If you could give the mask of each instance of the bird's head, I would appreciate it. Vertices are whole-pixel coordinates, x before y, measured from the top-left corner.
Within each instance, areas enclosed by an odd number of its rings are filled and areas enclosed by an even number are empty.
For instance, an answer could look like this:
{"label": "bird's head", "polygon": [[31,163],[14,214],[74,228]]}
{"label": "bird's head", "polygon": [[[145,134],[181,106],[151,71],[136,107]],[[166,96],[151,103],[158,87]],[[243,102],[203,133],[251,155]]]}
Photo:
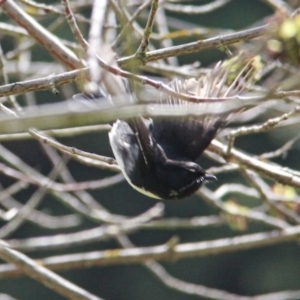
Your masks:
{"label": "bird's head", "polygon": [[[197,163],[189,161],[173,160],[168,159],[164,161],[157,159],[155,166],[155,173],[153,177],[154,181],[156,181],[157,194],[162,198],[167,199],[179,199],[184,198],[191,195],[197,191],[201,186],[204,182],[216,180],[215,175],[207,174]],[[155,189],[154,185],[151,190]]]}

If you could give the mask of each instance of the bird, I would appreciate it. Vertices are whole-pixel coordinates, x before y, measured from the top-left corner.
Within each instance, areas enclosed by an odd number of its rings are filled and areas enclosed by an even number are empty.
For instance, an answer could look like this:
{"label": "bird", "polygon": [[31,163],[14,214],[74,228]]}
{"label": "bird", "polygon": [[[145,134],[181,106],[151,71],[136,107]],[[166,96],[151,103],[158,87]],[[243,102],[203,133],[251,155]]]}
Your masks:
{"label": "bird", "polygon": [[[195,193],[204,183],[217,180],[213,174],[209,174],[196,162],[204,152],[221,129],[227,124],[232,112],[222,112],[215,114],[211,113],[198,116],[193,116],[170,118],[161,118],[157,117],[147,118],[141,116],[128,120],[117,120],[113,125],[109,133],[109,140],[114,156],[128,183],[139,192],[147,196],[158,199],[170,200],[183,199]],[[169,86],[177,92],[205,97],[218,97],[234,95],[239,91],[236,82],[227,87],[225,83],[227,72],[218,65],[211,73],[198,80],[192,79],[184,81],[176,79],[170,82]],[[170,96],[160,99],[159,103],[167,104],[172,109],[180,109],[184,107],[199,109],[208,103],[193,103]]]}
{"label": "bird", "polygon": [[[114,122],[109,133],[109,140],[113,154],[126,180],[134,189],[152,198],[169,200],[182,199],[192,195],[205,183],[217,180],[216,176],[208,173],[197,163],[198,159],[208,147],[221,129],[228,123],[232,116],[246,107],[245,103],[235,103],[230,111],[228,103],[220,102],[192,102],[173,96],[169,96],[161,92],[153,96],[155,100],[151,99],[152,95],[146,97],[152,103],[167,105],[170,110],[186,109],[198,111],[202,109],[210,112],[192,116],[166,118],[137,116],[131,119],[119,119]],[[186,80],[174,79],[168,84],[170,88],[179,93],[208,99],[213,98],[234,98],[247,89],[249,84],[256,78],[259,71],[258,60],[245,54],[217,64],[198,79],[191,78]],[[135,103],[134,96],[139,103],[145,101],[144,96],[131,91],[132,84],[127,80],[107,71],[103,71],[102,86],[95,92],[94,88],[98,84],[88,85],[83,94],[74,95],[73,99],[83,102],[92,103],[99,100],[114,105],[129,105]],[[106,49],[101,55],[111,66],[118,67],[109,45]],[[225,105],[220,109],[220,103]]]}

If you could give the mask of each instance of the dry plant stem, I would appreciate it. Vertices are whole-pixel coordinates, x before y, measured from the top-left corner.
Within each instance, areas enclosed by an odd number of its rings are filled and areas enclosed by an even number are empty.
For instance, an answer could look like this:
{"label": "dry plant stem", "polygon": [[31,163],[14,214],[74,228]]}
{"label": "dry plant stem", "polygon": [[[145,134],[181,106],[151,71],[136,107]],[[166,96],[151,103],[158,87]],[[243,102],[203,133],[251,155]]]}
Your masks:
{"label": "dry plant stem", "polygon": [[[73,137],[79,135],[84,135],[90,133],[97,133],[105,131],[106,132],[110,130],[111,126],[109,125],[104,125],[99,125],[89,126],[74,128],[70,128],[53,130],[41,131],[40,132],[42,135],[58,137]],[[0,135],[0,142],[5,141],[18,141],[23,140],[34,139],[34,137],[28,133],[22,133],[18,134],[6,134]]]}
{"label": "dry plant stem", "polygon": [[127,219],[123,218],[123,221],[119,220],[119,224],[98,227],[73,233],[65,234],[58,234],[51,236],[43,237],[45,236],[22,239],[11,239],[6,241],[11,247],[17,250],[26,252],[33,251],[45,251],[70,247],[86,244],[88,244],[113,238],[119,233],[131,232],[142,229],[147,229],[154,230],[152,229],[166,230],[189,229],[197,229],[212,226],[219,226],[225,224],[224,218],[217,216],[211,216],[209,217],[195,217],[191,219],[185,219],[173,218],[157,220],[153,220],[143,223],[137,222],[133,219]]}
{"label": "dry plant stem", "polygon": [[[6,62],[5,59],[2,49],[1,44],[0,47],[0,81],[2,85],[6,85],[9,81],[8,76],[5,69]],[[8,103],[10,103],[16,110],[20,111],[21,109],[14,96],[8,96],[7,99]],[[2,102],[1,105],[3,106]]]}
{"label": "dry plant stem", "polygon": [[10,198],[10,197],[24,189],[28,186],[27,184],[21,181],[14,183],[5,189],[0,185],[1,192],[0,193],[0,204],[2,205],[6,198]]}
{"label": "dry plant stem", "polygon": [[213,226],[220,226],[225,224],[225,219],[219,216],[206,216],[204,217],[193,217],[189,219],[175,218],[168,218],[157,220],[155,220],[141,226],[141,229],[148,229],[167,230],[190,229],[196,229],[208,227]]}
{"label": "dry plant stem", "polygon": [[235,138],[244,135],[256,133],[259,133],[267,131],[273,128],[281,122],[286,120],[295,114],[299,113],[300,111],[300,106],[296,106],[293,110],[278,117],[271,119],[267,120],[265,123],[258,125],[250,126],[246,127],[246,126],[239,128],[236,130],[231,132],[228,137],[228,155],[229,155],[234,144],[234,142]]}
{"label": "dry plant stem", "polygon": [[[18,38],[23,37],[30,37],[30,36],[27,31],[23,28],[19,26],[9,24],[1,22],[0,23],[0,28],[1,34],[8,35]],[[32,43],[31,39],[29,44],[27,43],[21,46],[22,47],[18,46],[18,48],[14,50],[10,51],[6,53],[6,57],[11,60],[12,59],[17,57],[15,55],[17,55],[16,52],[19,53],[31,47],[28,45]],[[60,39],[62,43],[66,46],[70,47],[72,49],[79,49],[80,47],[75,43],[68,41],[69,40]],[[47,28],[50,32],[53,28],[53,24]],[[55,23],[56,25],[57,21],[57,19]],[[12,53],[15,53],[13,56]]]}
{"label": "dry plant stem", "polygon": [[[6,53],[6,58],[11,61],[17,59],[19,55],[20,55],[25,51],[29,50],[34,46],[36,45],[36,41],[32,39],[24,39],[22,43],[16,48]],[[61,39],[61,42],[67,47],[75,51],[76,50],[77,51],[81,49],[79,45],[76,43]],[[51,31],[50,28],[52,26],[49,26],[48,30]],[[26,37],[30,37],[28,33]],[[53,64],[56,62],[50,62]],[[28,70],[29,72],[31,71],[29,70]]]}
{"label": "dry plant stem", "polygon": [[[289,298],[284,298],[289,296],[292,297],[300,294],[300,291],[287,291],[262,295],[254,296],[243,296],[229,293],[225,291],[207,287],[202,285],[193,284],[176,278],[169,274],[160,264],[153,260],[150,260],[144,263],[145,267],[149,269],[153,273],[168,287],[186,294],[196,295],[198,296],[216,300],[256,300],[260,299],[269,300],[280,300],[282,296],[282,300],[291,299]],[[128,238],[128,237],[123,235],[118,238],[120,244],[125,248],[133,248],[134,246]],[[171,250],[176,244],[172,245],[169,245]]]}
{"label": "dry plant stem", "polygon": [[286,208],[285,208],[274,202],[269,199],[265,190],[264,189],[264,182],[260,182],[263,181],[253,172],[245,170],[242,170],[242,173],[247,180],[251,183],[253,187],[255,187],[260,194],[263,201],[271,210],[273,210],[278,213],[282,217],[289,220],[294,223],[299,224],[300,224],[300,219],[297,215],[297,214]]}
{"label": "dry plant stem", "polygon": [[196,6],[197,5],[184,5],[168,3],[164,3],[163,6],[165,9],[173,12],[184,13],[189,15],[198,14],[204,14],[210,12],[219,8],[227,4],[231,0],[216,0],[208,4]]}
{"label": "dry plant stem", "polygon": [[17,114],[13,111],[5,106],[1,103],[0,104],[0,111],[4,113],[5,114],[15,117],[17,117]]}
{"label": "dry plant stem", "polygon": [[74,247],[97,242],[104,241],[114,238],[120,234],[126,234],[132,233],[140,229],[140,224],[133,222],[128,222],[123,225],[110,225],[93,228],[87,230],[77,231],[76,233],[64,234],[57,234],[53,236],[38,237],[21,240],[6,240],[12,248],[18,250],[27,252],[32,251],[43,251],[63,249],[67,247]]}
{"label": "dry plant stem", "polygon": [[101,53],[101,45],[103,48],[102,34],[103,36],[103,29],[105,21],[105,14],[107,10],[108,6],[108,0],[95,0],[92,7],[91,22],[89,33],[89,40],[88,38],[89,46],[87,49],[87,54],[88,58],[87,60],[89,68],[89,79],[91,84],[95,86],[95,90],[97,90],[96,88],[99,84],[101,80],[101,70],[98,65],[98,60],[96,54]]}
{"label": "dry plant stem", "polygon": [[67,234],[59,234],[52,236],[31,238],[22,240],[10,240],[10,246],[23,251],[44,251],[69,247],[72,247],[110,239],[122,234],[134,232],[140,229],[145,224],[156,218],[161,217],[163,213],[164,207],[160,202],[143,213],[133,218],[119,217],[118,224],[103,225],[99,227]]}
{"label": "dry plant stem", "polygon": [[48,177],[48,180],[46,184],[40,187],[39,188],[31,197],[23,207],[19,210],[17,214],[11,221],[0,228],[0,238],[2,239],[13,233],[15,231],[26,221],[26,217],[42,202],[43,198],[45,195],[49,186],[51,186],[51,183],[54,178],[56,178],[60,170],[60,165],[56,165],[50,173]]}
{"label": "dry plant stem", "polygon": [[255,38],[263,35],[268,26],[262,26],[242,31],[211,38],[205,40],[201,40],[194,42],[186,44],[163,49],[146,52],[146,56],[143,61],[136,57],[135,55],[119,59],[118,62],[121,67],[127,66],[133,64],[133,65],[140,64],[145,64],[149,62],[154,61],[161,59],[165,59],[172,56],[178,56],[197,52],[205,50],[218,48],[222,49],[225,46],[239,42],[243,40],[247,40]]}
{"label": "dry plant stem", "polygon": [[[16,59],[24,52],[29,50],[34,46],[36,45],[36,41],[32,39],[23,39],[23,42],[16,48],[6,53],[6,58],[11,61]],[[61,39],[61,41],[65,46],[77,51],[81,48],[78,45],[78,44]],[[50,31],[56,29],[56,27],[50,25],[46,30]],[[63,22],[64,18],[60,18],[55,21],[54,24],[55,26],[61,19]],[[55,62],[53,60],[52,64],[55,66]],[[60,69],[64,67],[60,64]],[[51,28],[54,27],[54,29]],[[31,72],[34,73],[34,72],[35,71]]]}
{"label": "dry plant stem", "polygon": [[102,208],[94,207],[88,203],[91,201],[86,201],[87,197],[86,192],[78,195],[78,191],[74,196],[69,193],[60,193],[54,192],[53,195],[63,204],[68,207],[79,215],[98,224],[100,223],[117,224],[122,221],[123,221],[127,218],[119,215],[115,215],[106,211],[106,210]]}
{"label": "dry plant stem", "polygon": [[143,61],[145,60],[146,54],[146,50],[148,46],[149,42],[149,38],[151,34],[156,12],[158,8],[158,6],[159,0],[152,0],[151,3],[151,7],[150,12],[148,16],[148,18],[141,43],[136,52],[135,55],[138,59],[142,61],[142,65],[143,63],[144,65]]}
{"label": "dry plant stem", "polygon": [[[86,157],[89,159],[95,160],[95,157],[102,158],[99,156],[94,154],[90,154],[80,150],[78,150],[74,148],[67,147],[48,138],[44,136],[42,136],[35,130],[30,128],[29,133],[40,140],[41,142],[50,144],[54,147],[58,147],[59,150],[73,155],[79,160],[80,160],[80,156]],[[114,160],[105,158],[105,161],[104,161],[100,159],[100,163],[99,167],[109,168],[113,170],[119,171],[119,170],[118,166],[109,166],[112,164],[116,164]],[[122,177],[118,177],[111,180],[113,178],[111,178],[100,183],[100,186],[106,186],[112,184],[114,184],[120,180],[124,180],[123,179]],[[95,184],[95,181],[92,185],[84,183],[79,189],[90,187]],[[5,173],[8,175],[16,174],[16,172],[11,170],[7,170],[9,171]],[[17,175],[17,178],[23,180],[25,179],[25,183],[29,181],[21,175],[21,177]],[[71,189],[76,189],[79,187],[78,184],[73,186]],[[103,165],[103,163],[108,164],[108,166]],[[3,167],[3,171],[8,168]],[[99,181],[96,185],[96,187],[99,183]],[[85,161],[87,160],[82,160]],[[116,179],[117,181],[114,180]]]}
{"label": "dry plant stem", "polygon": [[[30,214],[25,219],[39,227],[45,228],[49,230],[53,230],[58,231],[56,230],[78,227],[81,223],[81,218],[76,214],[71,214],[63,216],[52,216],[36,210],[32,210]],[[10,197],[2,201],[2,206],[6,208],[13,209],[21,209],[22,207],[19,202]]]}
{"label": "dry plant stem", "polygon": [[117,23],[117,19],[115,14],[111,8],[109,6],[105,14],[105,22],[103,30],[102,38],[104,42],[110,45],[113,50],[113,46],[112,45],[116,38],[118,33],[119,24]]}
{"label": "dry plant stem", "polygon": [[201,297],[205,297],[205,299],[222,300],[250,300],[249,297],[234,294],[224,291],[204,286],[199,284],[195,284],[178,279],[169,274],[164,267],[155,261],[149,261],[144,264],[154,275],[156,275],[161,282],[168,287],[174,290],[179,291],[185,294],[192,295],[200,296]]}
{"label": "dry plant stem", "polygon": [[[161,36],[165,36],[168,37],[169,35],[168,23],[166,14],[162,6],[160,6],[157,11],[156,13],[156,17],[155,21],[158,32]],[[168,38],[160,40],[160,46],[164,48],[168,47],[172,47],[173,45],[172,39]],[[176,66],[176,70],[178,67],[178,61],[176,57],[169,57],[167,60],[168,64],[172,66]],[[191,78],[191,75],[188,77]]]}
{"label": "dry plant stem", "polygon": [[290,149],[291,150],[296,141],[300,138],[300,133],[299,135],[287,142],[281,147],[278,149],[274,151],[270,152],[264,153],[258,156],[259,159],[264,160],[271,159],[282,156],[284,157],[287,153]]}
{"label": "dry plant stem", "polygon": [[[33,209],[30,214],[26,218],[27,220],[41,227],[54,230],[65,228],[69,228],[77,226],[80,224],[80,220],[79,216],[75,215],[55,216],[51,216],[47,214]],[[19,211],[23,207],[19,202],[12,198],[13,194],[28,186],[27,184],[21,181],[20,181],[13,184],[7,188],[2,190],[0,193],[0,205],[7,209]]]}
{"label": "dry plant stem", "polygon": [[[276,230],[252,234],[248,234],[231,238],[225,238],[200,242],[191,243],[177,244],[171,246],[167,244],[148,247],[137,247],[126,249],[116,249],[83,253],[62,255],[39,259],[40,263],[51,270],[63,270],[68,269],[98,266],[104,266],[114,264],[123,264],[144,263],[150,260],[170,261],[187,258],[196,257],[204,257],[208,255],[218,255],[226,253],[231,253],[235,251],[247,250],[284,243],[286,242],[297,241],[300,233],[300,226],[296,226],[287,228],[283,230]],[[6,265],[0,265],[0,278],[17,276],[21,276],[21,272],[13,268]]]}
{"label": "dry plant stem", "polygon": [[162,282],[164,284],[170,288],[188,295],[194,295],[202,297],[205,297],[205,299],[222,300],[279,300],[296,299],[300,297],[300,291],[285,291],[266,294],[253,296],[246,296],[229,293],[226,291],[216,289],[197,284],[195,284],[178,279],[169,274],[161,265],[154,261],[150,261],[145,263],[145,264]]}
{"label": "dry plant stem", "polygon": [[7,15],[22,27],[26,29],[31,36],[40,44],[52,55],[56,58],[64,65],[72,69],[76,69],[81,65],[78,59],[72,51],[63,45],[59,39],[44,28],[36,21],[31,17],[12,0],[4,0],[0,2],[0,6]]}
{"label": "dry plant stem", "polygon": [[116,17],[121,24],[121,26],[125,26],[127,23],[130,28],[130,29],[131,34],[135,35],[136,38],[137,36],[142,37],[142,28],[139,26],[138,22],[132,21],[130,21],[131,19],[130,15],[124,6],[120,6],[118,2],[118,1],[113,0],[109,0],[109,3],[113,10],[116,16]]}
{"label": "dry plant stem", "polygon": [[130,28],[129,28],[136,19],[146,7],[150,4],[152,0],[147,0],[139,6],[131,17],[129,21],[128,19],[128,22],[122,26],[122,29],[119,34],[116,38],[114,42],[111,45],[113,49],[117,44],[124,36],[125,34],[129,32]]}
{"label": "dry plant stem", "polygon": [[[126,218],[112,214],[108,211],[85,190],[78,190],[74,191],[74,195],[84,204],[91,209],[95,209],[100,212],[103,222],[108,223],[118,223],[125,220]],[[63,182],[66,182],[67,186],[69,184],[77,186],[77,182],[73,178],[71,173],[65,164],[61,169],[62,169],[59,175]],[[61,161],[61,157],[59,155],[52,147],[42,144],[41,144],[46,153],[51,161],[53,165],[57,165],[58,162]],[[122,177],[122,174],[118,174]],[[103,179],[107,180],[108,178]]]}
{"label": "dry plant stem", "polygon": [[49,12],[57,14],[63,14],[62,10],[60,9],[59,9],[53,5],[47,5],[42,3],[38,3],[30,0],[20,0],[20,2],[24,3],[29,6],[31,6],[35,9],[35,13],[38,14],[38,10],[49,13]]}
{"label": "dry plant stem", "polygon": [[280,99],[290,97],[299,97],[300,95],[300,90],[291,90],[289,91],[276,91],[271,94],[271,97],[275,96],[275,99]]}
{"label": "dry plant stem", "polygon": [[255,188],[251,188],[242,184],[238,184],[232,183],[233,184],[227,183],[229,184],[222,184],[218,189],[214,191],[214,195],[218,198],[221,199],[227,195],[230,194],[239,194],[246,195],[249,197],[257,198],[259,197],[259,193],[258,192]]}
{"label": "dry plant stem", "polygon": [[[12,248],[22,251],[39,251],[51,249],[58,249],[77,245],[78,244],[85,244],[103,240],[113,237],[115,233],[120,231],[121,228],[126,230],[126,224],[133,224],[139,220],[131,219],[119,218],[119,222],[123,223],[119,230],[119,225],[113,225],[117,227],[100,227],[69,234],[62,234],[44,237],[37,237],[25,239],[20,239],[6,240]],[[219,216],[211,216],[207,217],[195,217],[191,219],[187,219],[171,218],[151,221],[143,224],[137,223],[138,227],[137,229],[147,229],[154,230],[152,229],[165,230],[176,230],[180,228],[187,229],[196,229],[211,226],[217,226],[224,225],[225,223],[223,218]],[[53,217],[52,222],[59,222],[59,217]],[[37,211],[35,213],[43,214]],[[69,217],[73,217],[73,215]],[[130,228],[128,228],[129,232]]]}
{"label": "dry plant stem", "polygon": [[[52,181],[50,186],[46,189],[50,191],[65,192],[74,192],[84,190],[88,190],[101,189],[109,187],[121,182],[125,179],[121,173],[116,175],[97,180],[86,181],[70,183],[59,183]],[[33,175],[27,175],[12,168],[11,168],[4,164],[0,163],[0,173],[4,174],[9,177],[22,181],[22,182],[43,187],[45,186],[45,178],[40,178]]]}
{"label": "dry plant stem", "polygon": [[228,156],[227,151],[228,147],[216,140],[214,140],[209,147],[210,150],[219,154],[229,162],[234,163],[246,169],[254,171],[267,177],[282,184],[289,185],[295,187],[300,188],[300,177],[296,176],[285,170],[279,166],[272,163],[265,162],[241,152],[233,148]]}
{"label": "dry plant stem", "polygon": [[21,253],[17,251],[10,248],[5,243],[0,241],[0,257],[4,260],[14,265],[23,273],[39,282],[64,297],[69,299],[80,300],[99,300],[102,299],[88,292],[58,275]]}
{"label": "dry plant stem", "polygon": [[[97,223],[102,222],[107,222],[111,219],[111,215],[107,216],[108,215],[105,211],[93,208],[86,205],[80,200],[75,196],[69,193],[63,192],[57,192],[53,191],[52,193],[55,198],[65,206],[69,208],[80,216]],[[115,221],[115,216],[114,218],[114,223]]]}
{"label": "dry plant stem", "polygon": [[225,165],[214,167],[212,167],[207,170],[208,172],[206,173],[217,175],[217,174],[226,173],[234,172],[239,171],[239,165],[235,164],[223,164]]}
{"label": "dry plant stem", "polygon": [[[147,211],[136,217],[129,219],[125,217],[109,214],[102,209],[103,208],[99,209],[86,204],[78,200],[78,198],[68,193],[62,191],[58,192],[53,190],[48,190],[51,194],[66,206],[70,208],[74,211],[83,216],[93,221],[100,222],[114,222],[112,223],[121,222],[127,222],[144,223],[154,218],[161,216],[163,208],[160,203],[151,208]],[[0,145],[0,154],[3,160],[7,161],[11,164],[15,166],[15,168],[20,170],[24,173],[29,177],[33,176],[44,182],[44,184],[48,183],[49,179],[43,175],[39,173],[34,169],[26,164],[18,157]],[[57,184],[52,182],[50,187]]]}
{"label": "dry plant stem", "polygon": [[1,34],[6,35],[7,35],[19,38],[20,37],[24,36],[28,37],[29,36],[26,30],[23,28],[15,25],[3,23],[4,22],[0,22],[0,28]]}
{"label": "dry plant stem", "polygon": [[86,76],[87,68],[66,72],[56,75],[51,75],[41,78],[30,80],[8,84],[0,86],[0,97],[12,95],[16,95],[34,91],[49,90],[51,91],[53,86],[57,86],[73,82],[75,80],[80,79]]}
{"label": "dry plant stem", "polygon": [[[4,86],[0,87],[0,97],[11,95],[15,95],[22,94],[26,92],[42,90],[52,90],[53,86],[66,84],[78,79],[78,80],[84,78],[87,74],[88,68],[83,68],[81,69],[72,71],[64,73],[57,75],[51,75],[43,78],[8,84]],[[161,82],[150,79],[148,77],[136,75],[132,73],[110,66],[99,57],[97,55],[98,62],[102,68],[118,76],[122,76],[122,77],[136,81],[144,85],[147,84],[171,96],[180,98],[181,99],[193,102],[200,102],[223,101],[228,100],[233,98],[220,98],[215,97],[205,98],[194,97],[190,95],[181,94],[176,92],[168,86]]]}
{"label": "dry plant stem", "polygon": [[12,209],[7,211],[0,209],[0,220],[6,222],[11,221],[15,216],[17,212],[16,209]]}
{"label": "dry plant stem", "polygon": [[[26,5],[33,7],[35,10],[35,16],[40,16],[40,15],[44,16],[46,11],[47,14],[52,13],[64,16],[65,14],[64,12],[61,8],[59,4],[55,3],[55,5],[47,5],[42,3],[38,3],[30,0],[20,0],[21,2],[26,3]],[[76,14],[76,19],[82,22],[84,22],[89,23],[90,21],[82,15]],[[80,5],[76,5],[76,3],[74,3],[75,8],[80,8]]]}
{"label": "dry plant stem", "polygon": [[[160,264],[153,260],[150,260],[146,262],[145,261],[144,266],[158,277],[165,285],[169,287],[187,294],[191,294],[213,299],[227,300],[238,299],[238,296],[219,290],[207,287],[200,285],[191,284],[175,278],[166,272],[166,271]],[[128,238],[128,237],[123,235],[118,238],[119,243],[125,248],[133,248],[134,246]],[[177,245],[177,240],[172,238],[168,243],[170,250]]]}
{"label": "dry plant stem", "polygon": [[78,26],[76,21],[69,4],[70,4],[68,0],[61,0],[61,1],[63,4],[65,9],[65,13],[66,19],[74,36],[80,45],[81,45],[82,49],[86,49],[86,43],[84,42],[84,38]]}
{"label": "dry plant stem", "polygon": [[67,192],[74,192],[88,190],[97,190],[107,188],[117,184],[123,181],[124,181],[124,177],[122,173],[107,177],[103,179],[98,180],[94,180],[79,182],[67,183],[61,184],[63,183],[55,183],[55,187],[49,188],[51,190]]}
{"label": "dry plant stem", "polygon": [[[185,66],[168,65],[154,62],[150,63],[146,65],[141,67],[141,70],[147,71],[153,73],[159,74],[164,77],[167,78],[171,78],[180,77],[186,79],[193,78],[198,78],[203,74],[202,71],[195,66],[191,65]],[[174,57],[175,61],[177,61],[178,60]],[[170,61],[169,59],[166,60]]]}
{"label": "dry plant stem", "polygon": [[[168,14],[168,25],[176,31],[172,32],[170,37],[174,38],[181,37],[190,37],[194,35],[197,36],[209,36],[223,34],[233,32],[233,30],[221,28],[214,28],[202,26],[198,25],[200,24],[195,25],[194,23],[188,21],[184,21],[178,18],[172,17]],[[152,38],[158,40],[163,39],[166,37],[153,34]]]}
{"label": "dry plant stem", "polygon": [[34,129],[29,129],[29,133],[43,143],[51,146],[62,152],[67,153],[73,156],[74,155],[86,157],[100,161],[108,164],[109,165],[117,165],[116,161],[114,159],[90,153],[81,150],[75,149],[77,148],[65,146],[43,135],[36,130]]}
{"label": "dry plant stem", "polygon": [[[180,98],[181,99],[189,101],[203,102],[222,101],[226,100],[228,99],[218,98],[214,98],[210,97],[209,99],[205,99],[182,94],[176,92],[167,85],[164,84],[160,82],[155,81],[143,76],[139,76],[129,72],[127,72],[115,67],[108,64],[110,62],[106,62],[102,60],[98,55],[97,59],[100,66],[105,70],[110,72],[115,75],[134,80],[143,84],[147,84],[154,87],[159,90],[162,91],[171,96]],[[89,48],[88,42],[84,41],[83,40],[84,44],[85,42],[86,48]],[[117,93],[113,94],[111,95],[117,95],[115,94]],[[113,80],[116,81],[116,79]]]}
{"label": "dry plant stem", "polygon": [[254,221],[258,222],[277,228],[283,229],[287,228],[291,225],[290,224],[280,219],[269,216],[265,213],[253,210],[248,210],[243,212],[239,211],[235,211],[233,212],[225,206],[221,200],[221,199],[217,198],[216,194],[215,194],[205,187],[202,187],[198,192],[202,199],[216,207],[223,212],[228,215],[235,216],[239,216],[245,218],[249,221]]}
{"label": "dry plant stem", "polygon": [[[104,214],[103,210],[99,210],[89,207],[85,205],[74,196],[66,192],[49,190],[50,193],[64,205],[74,211],[80,215],[97,222],[102,222],[107,220],[106,215],[108,214]],[[12,165],[17,169],[22,171],[28,178],[34,176],[39,182],[39,180],[45,184],[49,182],[49,179],[25,163],[18,157],[0,144],[0,155],[2,159]],[[52,186],[56,184],[52,183]]]}
{"label": "dry plant stem", "polygon": [[[245,186],[241,184],[223,184],[223,185],[219,187],[216,191],[213,192],[215,196],[216,197],[220,199],[230,194],[241,194],[243,195],[252,197],[257,199],[261,197],[257,189]],[[295,203],[300,204],[300,196],[293,196],[293,197],[282,195],[275,194],[272,190],[267,184],[263,183],[262,183],[264,191],[264,192],[270,201],[282,202],[291,203]]]}
{"label": "dry plant stem", "polygon": [[[112,222],[116,223],[118,219],[119,220],[124,220],[124,217],[114,217],[112,220],[111,214],[106,213],[105,211],[90,207],[86,205],[76,197],[69,193],[63,192],[62,191],[58,192],[53,190],[49,190],[50,193],[65,206],[69,208],[80,216],[82,216],[93,221],[100,222]],[[55,225],[51,227],[55,228]],[[53,218],[52,223],[54,220]]]}
{"label": "dry plant stem", "polygon": [[[35,45],[36,45],[36,41],[30,38],[28,39],[23,39],[23,42],[16,48],[6,53],[6,58],[9,60],[17,59],[19,55],[20,55],[25,51],[29,50],[31,48]],[[49,31],[50,32],[55,31],[64,21],[65,23],[65,18],[63,17],[59,17],[45,29]],[[69,40],[60,39],[61,43],[63,43],[65,46],[70,48],[74,50],[79,50],[80,46],[76,43],[68,41]],[[27,37],[31,37],[30,36],[25,30]],[[51,62],[54,63],[54,61]]]}
{"label": "dry plant stem", "polygon": [[[203,102],[212,102],[200,109],[185,107],[181,107],[181,110],[170,108],[168,104],[155,105],[151,104],[131,105],[126,105],[112,106],[111,104],[95,103],[91,106],[83,102],[67,102],[41,106],[36,109],[24,109],[24,114],[19,118],[13,118],[6,116],[1,116],[0,121],[0,134],[4,134],[25,132],[30,128],[39,128],[39,130],[43,130],[83,126],[99,124],[105,124],[113,122],[117,119],[128,119],[140,115],[152,117],[175,117],[191,115],[196,116],[212,113],[216,114],[231,111],[250,105],[254,101],[236,101],[240,98],[213,98],[213,99],[209,98],[202,98]],[[214,105],[214,100],[221,102],[226,99],[226,104],[217,107]],[[124,100],[123,96],[116,99]],[[178,94],[182,97],[184,94]],[[192,97],[186,97],[191,99]]]}

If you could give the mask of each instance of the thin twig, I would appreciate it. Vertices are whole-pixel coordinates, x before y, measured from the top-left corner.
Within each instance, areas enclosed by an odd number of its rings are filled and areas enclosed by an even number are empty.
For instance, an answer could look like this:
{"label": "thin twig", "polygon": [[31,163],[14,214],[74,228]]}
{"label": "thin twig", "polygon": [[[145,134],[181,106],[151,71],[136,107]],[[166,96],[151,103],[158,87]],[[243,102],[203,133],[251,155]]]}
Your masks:
{"label": "thin twig", "polygon": [[100,300],[102,299],[88,292],[76,285],[56,274],[51,271],[45,267],[19,252],[10,248],[6,243],[0,241],[0,257],[4,260],[14,265],[22,272],[46,286],[57,293],[69,299],[80,300]]}

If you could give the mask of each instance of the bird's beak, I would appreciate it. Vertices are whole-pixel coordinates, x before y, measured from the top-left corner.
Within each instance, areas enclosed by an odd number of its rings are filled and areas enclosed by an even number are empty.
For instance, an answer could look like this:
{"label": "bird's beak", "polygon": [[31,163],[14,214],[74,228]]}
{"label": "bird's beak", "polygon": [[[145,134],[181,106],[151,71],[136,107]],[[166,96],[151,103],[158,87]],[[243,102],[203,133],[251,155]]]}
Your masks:
{"label": "bird's beak", "polygon": [[205,174],[205,179],[204,177],[205,181],[216,181],[217,179],[217,177],[211,174]]}

